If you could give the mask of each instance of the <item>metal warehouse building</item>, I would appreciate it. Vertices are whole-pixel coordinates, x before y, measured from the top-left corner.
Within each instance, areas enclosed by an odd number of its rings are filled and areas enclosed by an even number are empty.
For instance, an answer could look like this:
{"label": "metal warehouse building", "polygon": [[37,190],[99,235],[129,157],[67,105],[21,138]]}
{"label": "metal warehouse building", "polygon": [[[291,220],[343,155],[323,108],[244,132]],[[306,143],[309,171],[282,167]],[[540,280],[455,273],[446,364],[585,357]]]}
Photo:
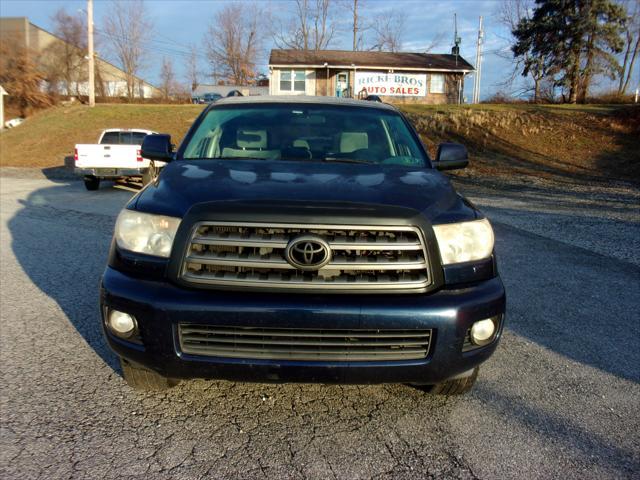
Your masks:
{"label": "metal warehouse building", "polygon": [[[1,17],[0,22],[0,43],[8,45],[14,45],[25,48],[34,53],[40,62],[46,60],[48,49],[56,45],[66,45],[70,48],[76,48],[68,44],[62,39],[32,23],[25,17]],[[95,67],[96,71],[96,92],[98,96],[116,97],[126,95],[126,73],[121,69],[99,57],[96,57]],[[56,88],[61,94],[72,95],[78,92],[82,95],[88,95],[88,68],[86,64],[76,66],[78,70],[75,82],[69,86],[60,81]],[[148,82],[135,76],[135,84],[134,97],[147,98],[160,95],[161,91]]]}
{"label": "metal warehouse building", "polygon": [[434,104],[461,103],[465,76],[475,69],[461,56],[452,54],[402,53],[363,51],[348,51],[328,50],[312,51],[275,49],[271,51],[269,62],[270,95],[304,95],[360,97],[365,93],[378,95],[385,101]]}

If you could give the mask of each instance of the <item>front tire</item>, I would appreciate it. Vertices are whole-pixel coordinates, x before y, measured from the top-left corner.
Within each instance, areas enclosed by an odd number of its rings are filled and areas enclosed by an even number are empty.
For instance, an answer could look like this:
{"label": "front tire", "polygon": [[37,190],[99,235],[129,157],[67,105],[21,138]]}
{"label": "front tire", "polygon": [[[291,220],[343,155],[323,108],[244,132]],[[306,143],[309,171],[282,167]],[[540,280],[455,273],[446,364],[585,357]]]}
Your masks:
{"label": "front tire", "polygon": [[84,182],[85,188],[89,191],[94,191],[99,189],[100,182],[100,178],[93,176],[85,176],[84,178]]}
{"label": "front tire", "polygon": [[414,385],[414,387],[418,389],[433,395],[443,395],[447,396],[454,395],[462,395],[468,393],[472,388],[475,383],[478,376],[479,367],[475,367],[470,375],[462,378],[456,378],[432,385]]}
{"label": "front tire", "polygon": [[156,391],[165,390],[171,388],[179,383],[178,380],[165,377],[151,370],[135,365],[120,357],[120,362],[123,376],[128,385],[136,390],[143,391]]}

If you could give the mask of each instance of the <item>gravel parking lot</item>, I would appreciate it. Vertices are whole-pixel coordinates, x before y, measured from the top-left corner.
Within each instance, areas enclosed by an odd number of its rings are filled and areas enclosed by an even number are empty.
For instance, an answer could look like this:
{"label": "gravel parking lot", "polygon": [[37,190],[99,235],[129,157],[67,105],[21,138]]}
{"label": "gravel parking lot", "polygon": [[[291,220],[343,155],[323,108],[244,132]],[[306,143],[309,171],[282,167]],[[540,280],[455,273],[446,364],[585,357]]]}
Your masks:
{"label": "gravel parking lot", "polygon": [[0,397],[1,403],[0,478],[349,478],[637,478],[640,474],[640,213],[640,190],[627,186],[536,184],[497,187],[464,180],[458,186],[494,220],[501,273],[508,291],[508,314],[505,335],[495,355],[485,364],[473,393],[461,398],[431,397],[405,385],[353,386],[247,384],[198,380],[185,382],[166,393],[137,394],[124,384],[116,359],[103,342],[97,306],[98,281],[104,267],[115,216],[132,192],[105,186],[97,192],[86,192],[79,181],[0,177]]}

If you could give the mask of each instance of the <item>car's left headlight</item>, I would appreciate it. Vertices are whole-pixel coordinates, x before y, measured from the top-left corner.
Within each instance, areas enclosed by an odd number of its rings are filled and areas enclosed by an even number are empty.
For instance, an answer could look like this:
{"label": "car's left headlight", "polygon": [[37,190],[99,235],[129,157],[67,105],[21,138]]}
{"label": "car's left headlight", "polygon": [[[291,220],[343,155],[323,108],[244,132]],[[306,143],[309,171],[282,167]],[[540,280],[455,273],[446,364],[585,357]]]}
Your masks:
{"label": "car's left headlight", "polygon": [[444,265],[459,263],[484,259],[490,257],[492,253],[494,245],[494,236],[492,228],[487,218],[473,221],[439,225],[434,225],[433,227],[439,247],[443,266]]}
{"label": "car's left headlight", "polygon": [[123,209],[118,217],[115,229],[115,238],[118,246],[123,249],[139,253],[167,258],[170,254],[175,235],[180,223],[181,218],[150,214]]}

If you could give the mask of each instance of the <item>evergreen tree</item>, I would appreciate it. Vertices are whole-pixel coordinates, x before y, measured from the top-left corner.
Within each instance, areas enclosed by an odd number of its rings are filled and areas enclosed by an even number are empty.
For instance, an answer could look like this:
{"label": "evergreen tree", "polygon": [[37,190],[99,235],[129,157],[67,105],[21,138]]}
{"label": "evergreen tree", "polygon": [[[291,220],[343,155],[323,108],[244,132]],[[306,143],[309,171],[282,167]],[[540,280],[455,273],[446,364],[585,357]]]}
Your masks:
{"label": "evergreen tree", "polygon": [[583,65],[581,71],[581,80],[578,95],[578,101],[583,104],[588,94],[588,90],[594,76],[598,74],[604,74],[613,79],[622,74],[622,69],[615,54],[622,52],[624,46],[623,33],[625,25],[627,19],[625,9],[609,0],[591,0],[588,4],[585,12],[586,20],[585,30],[586,34]]}
{"label": "evergreen tree", "polygon": [[523,19],[513,31],[516,42],[511,48],[516,57],[526,55],[531,59],[524,65],[523,75],[527,75],[532,68],[542,68],[555,78],[555,84],[564,88],[568,93],[568,102],[574,103],[585,99],[594,74],[606,74],[614,78],[620,72],[620,67],[614,54],[620,52],[623,46],[622,31],[625,20],[624,9],[610,0],[536,0],[536,7],[531,17]]}

